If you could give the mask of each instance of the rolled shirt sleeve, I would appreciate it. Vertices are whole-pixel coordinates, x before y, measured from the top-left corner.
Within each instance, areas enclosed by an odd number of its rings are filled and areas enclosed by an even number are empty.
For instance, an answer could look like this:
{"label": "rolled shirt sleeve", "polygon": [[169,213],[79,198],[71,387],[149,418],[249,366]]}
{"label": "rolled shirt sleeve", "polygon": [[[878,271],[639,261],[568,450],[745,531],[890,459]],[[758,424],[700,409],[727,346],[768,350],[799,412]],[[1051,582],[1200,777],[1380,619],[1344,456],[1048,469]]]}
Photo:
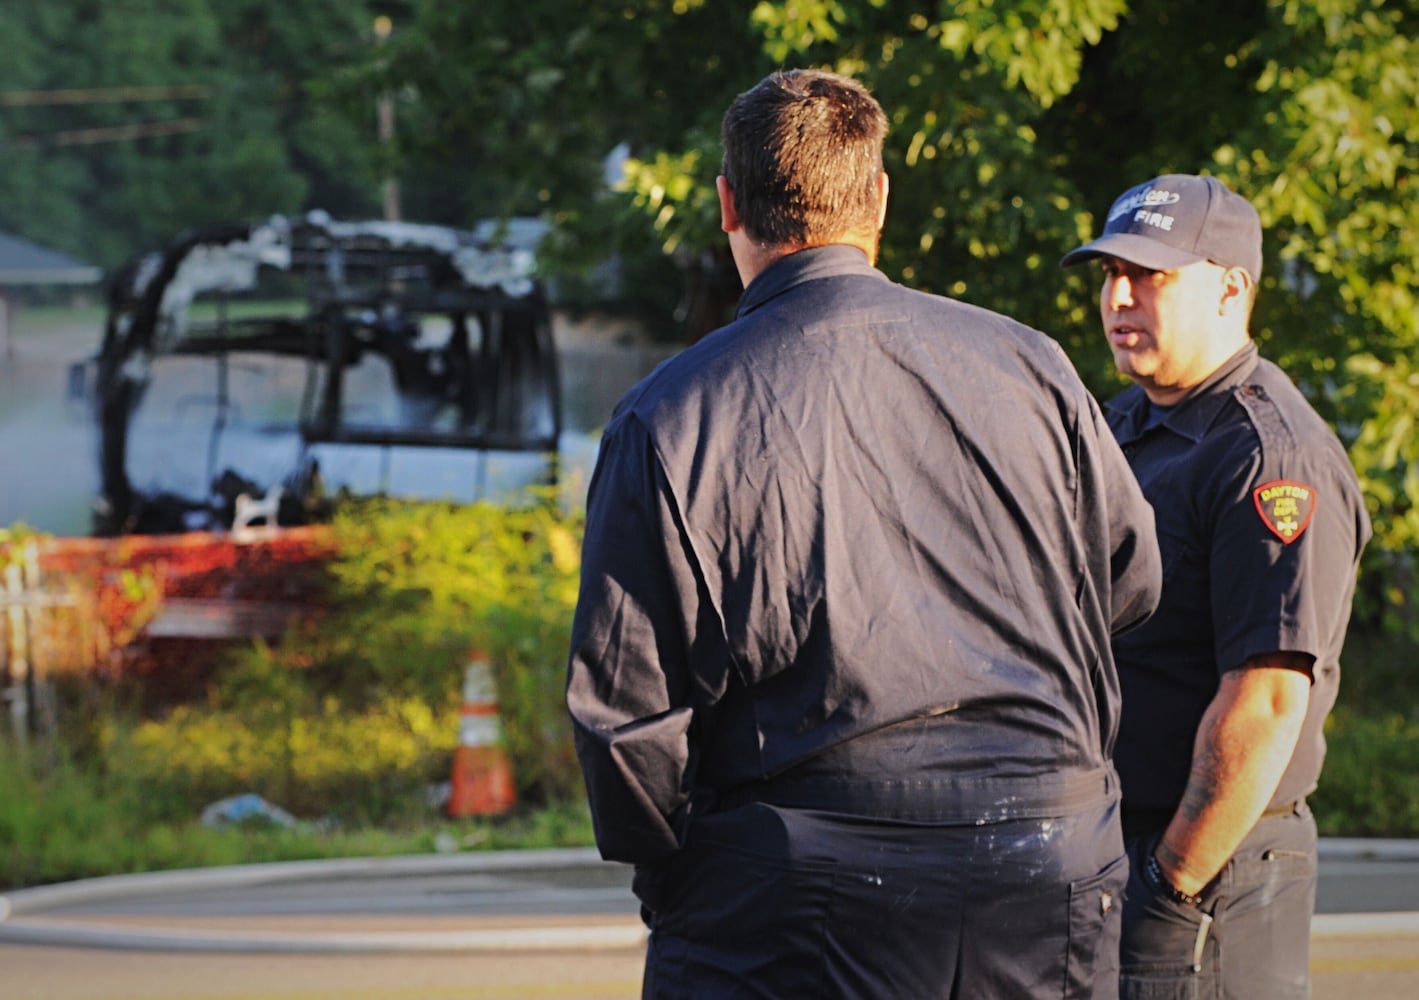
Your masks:
{"label": "rolled shirt sleeve", "polygon": [[566,696],[600,852],[608,860],[647,862],[675,851],[680,844],[675,817],[688,801],[692,761],[687,639],[679,599],[681,585],[693,587],[693,575],[674,541],[679,533],[672,504],[645,428],[629,416],[608,426],[589,489],[580,594],[574,619]]}

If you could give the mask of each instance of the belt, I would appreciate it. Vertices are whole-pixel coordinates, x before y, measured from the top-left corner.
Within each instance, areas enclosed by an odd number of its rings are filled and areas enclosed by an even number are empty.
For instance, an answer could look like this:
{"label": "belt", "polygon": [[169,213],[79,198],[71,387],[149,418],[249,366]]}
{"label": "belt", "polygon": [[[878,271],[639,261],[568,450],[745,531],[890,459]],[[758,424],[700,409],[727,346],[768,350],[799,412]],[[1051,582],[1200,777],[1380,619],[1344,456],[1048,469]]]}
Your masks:
{"label": "belt", "polygon": [[[1125,805],[1121,811],[1123,825],[1126,838],[1162,832],[1172,820],[1175,810],[1167,807],[1132,807]],[[1278,806],[1264,810],[1259,819],[1277,818],[1293,814],[1306,804],[1305,796]]]}
{"label": "belt", "polygon": [[873,775],[862,776],[787,772],[777,777],[717,792],[709,811],[723,811],[756,802],[786,808],[830,811],[896,821],[941,824],[979,824],[986,815],[992,822],[1068,815],[1109,803],[1116,795],[1117,781],[1114,770],[1108,766],[1089,771],[1058,773],[1027,778],[978,778],[933,776],[933,772],[890,778]]}

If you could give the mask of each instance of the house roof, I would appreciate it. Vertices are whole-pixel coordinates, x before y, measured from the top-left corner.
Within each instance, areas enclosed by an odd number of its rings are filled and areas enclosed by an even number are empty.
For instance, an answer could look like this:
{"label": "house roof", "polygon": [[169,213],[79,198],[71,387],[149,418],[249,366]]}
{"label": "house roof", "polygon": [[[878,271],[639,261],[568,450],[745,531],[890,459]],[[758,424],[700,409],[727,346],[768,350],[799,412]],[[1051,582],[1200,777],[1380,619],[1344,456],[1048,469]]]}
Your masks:
{"label": "house roof", "polygon": [[48,248],[8,233],[0,232],[0,286],[68,284],[92,284],[102,280],[102,269],[92,266],[59,251]]}

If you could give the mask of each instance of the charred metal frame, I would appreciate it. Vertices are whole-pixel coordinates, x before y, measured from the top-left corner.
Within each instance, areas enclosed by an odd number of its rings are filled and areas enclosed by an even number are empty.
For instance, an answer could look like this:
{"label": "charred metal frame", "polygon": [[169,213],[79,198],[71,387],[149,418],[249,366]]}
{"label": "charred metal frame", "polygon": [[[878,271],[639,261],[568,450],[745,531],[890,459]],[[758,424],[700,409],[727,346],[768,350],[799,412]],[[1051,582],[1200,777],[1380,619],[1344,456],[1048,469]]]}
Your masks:
{"label": "charred metal frame", "polygon": [[[96,535],[171,531],[172,518],[154,509],[159,500],[134,490],[127,469],[130,422],[150,381],[153,361],[165,355],[215,356],[222,362],[230,352],[258,352],[302,358],[310,362],[298,425],[303,447],[326,443],[539,452],[547,456],[548,479],[554,479],[562,421],[557,360],[546,294],[532,275],[532,255],[463,230],[395,222],[337,222],[319,212],[300,217],[275,217],[261,224],[217,227],[186,234],[161,251],[135,256],[116,273],[109,287],[108,315],[100,351],[87,367],[93,382],[76,372],[71,393],[91,393],[99,428],[100,495],[95,514]],[[357,425],[341,415],[345,372],[371,352],[389,363],[404,420],[399,427]],[[228,316],[226,302],[274,285],[306,301],[305,316]],[[438,314],[451,324],[446,342],[431,344],[421,334],[420,317]],[[302,480],[294,471],[282,512],[300,520]],[[188,312],[198,297],[217,301],[217,320],[199,323]],[[218,511],[216,470],[211,468],[213,497],[181,498],[179,502]]]}

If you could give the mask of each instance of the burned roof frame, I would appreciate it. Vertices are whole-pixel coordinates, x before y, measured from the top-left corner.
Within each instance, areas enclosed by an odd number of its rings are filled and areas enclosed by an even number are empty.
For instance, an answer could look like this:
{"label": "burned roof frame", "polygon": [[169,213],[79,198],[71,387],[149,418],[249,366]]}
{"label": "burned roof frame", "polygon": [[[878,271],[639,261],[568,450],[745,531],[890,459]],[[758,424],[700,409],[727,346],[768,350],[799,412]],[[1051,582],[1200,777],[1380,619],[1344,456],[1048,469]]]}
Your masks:
{"label": "burned roof frame", "polygon": [[[387,221],[339,222],[320,212],[297,217],[275,216],[261,223],[211,227],[181,235],[164,249],[134,256],[115,273],[109,285],[108,312],[101,347],[82,372],[71,375],[71,394],[91,395],[99,430],[100,495],[95,507],[94,532],[101,535],[176,530],[174,518],[153,509],[158,499],[135,490],[127,470],[132,417],[148,386],[155,360],[169,355],[212,356],[220,361],[236,351],[304,358],[311,373],[301,405],[299,432],[305,446],[326,443],[539,452],[547,456],[547,478],[554,480],[562,419],[557,358],[545,289],[534,275],[532,250],[500,243],[497,234]],[[389,363],[404,412],[414,417],[398,427],[354,423],[341,409],[346,371],[372,353]],[[236,312],[225,307],[275,282],[305,302],[300,315]],[[209,508],[229,521],[231,498],[220,496],[214,470],[211,497],[166,498],[173,504]],[[416,336],[419,317],[440,315],[451,326],[445,343],[428,345]],[[283,511],[300,518],[302,485],[294,472]],[[191,307],[199,299],[217,303],[216,320],[197,320]],[[436,409],[453,416],[436,425],[429,417]]]}

